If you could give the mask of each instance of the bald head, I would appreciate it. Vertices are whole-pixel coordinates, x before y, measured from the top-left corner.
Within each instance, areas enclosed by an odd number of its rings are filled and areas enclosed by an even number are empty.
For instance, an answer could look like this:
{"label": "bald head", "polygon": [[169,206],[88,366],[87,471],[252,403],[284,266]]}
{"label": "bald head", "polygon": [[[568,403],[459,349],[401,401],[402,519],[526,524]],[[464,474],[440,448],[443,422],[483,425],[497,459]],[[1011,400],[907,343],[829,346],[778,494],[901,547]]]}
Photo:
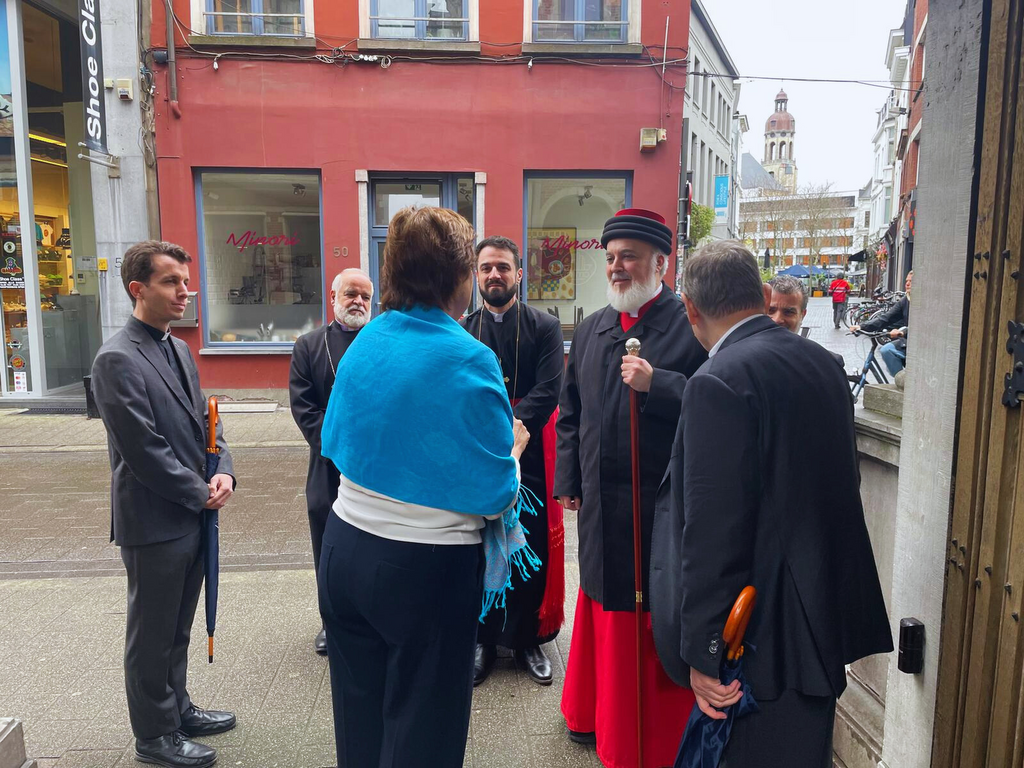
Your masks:
{"label": "bald head", "polygon": [[373,285],[367,273],[360,268],[348,268],[336,275],[332,284],[331,299],[335,317],[339,323],[353,330],[363,327],[370,320],[373,291]]}

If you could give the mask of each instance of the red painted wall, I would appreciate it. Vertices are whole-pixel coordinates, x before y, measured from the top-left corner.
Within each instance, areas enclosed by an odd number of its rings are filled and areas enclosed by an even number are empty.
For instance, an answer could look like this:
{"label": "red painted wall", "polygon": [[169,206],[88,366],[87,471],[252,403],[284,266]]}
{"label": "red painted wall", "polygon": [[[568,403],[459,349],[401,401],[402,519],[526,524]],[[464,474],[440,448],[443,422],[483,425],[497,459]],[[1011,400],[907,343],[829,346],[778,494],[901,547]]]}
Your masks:
{"label": "red painted wall", "polygon": [[[318,169],[322,179],[323,262],[329,279],[342,268],[359,265],[359,215],[355,170],[418,172],[486,172],[485,233],[503,233],[521,240],[523,229],[523,177],[526,170],[608,170],[633,172],[633,205],[659,210],[674,224],[677,200],[682,91],[663,86],[659,68],[598,67],[572,63],[499,64],[492,61],[441,65],[396,60],[387,70],[371,63],[333,64],[223,56],[216,71],[211,58],[178,48],[179,119],[167,104],[167,68],[157,68],[156,135],[162,236],[198,254],[194,169],[215,167]],[[200,356],[201,330],[181,333],[196,354],[206,388],[281,388],[287,386],[288,355]],[[643,7],[643,40],[659,59],[667,13],[671,13],[670,57],[684,58],[690,6],[681,0],[647,0]],[[484,53],[519,54],[519,49],[485,44],[522,41],[523,0],[482,0],[480,26]],[[315,6],[316,37],[338,46],[358,36],[357,0],[321,0]],[[669,138],[650,154],[638,152],[641,127],[666,126]],[[164,5],[154,2],[153,42],[165,40]],[[681,66],[665,76],[681,87],[686,76]],[[175,0],[177,16],[188,23],[188,3]],[[335,247],[348,247],[348,259],[333,257]],[[199,284],[198,264],[192,264],[192,281]]]}

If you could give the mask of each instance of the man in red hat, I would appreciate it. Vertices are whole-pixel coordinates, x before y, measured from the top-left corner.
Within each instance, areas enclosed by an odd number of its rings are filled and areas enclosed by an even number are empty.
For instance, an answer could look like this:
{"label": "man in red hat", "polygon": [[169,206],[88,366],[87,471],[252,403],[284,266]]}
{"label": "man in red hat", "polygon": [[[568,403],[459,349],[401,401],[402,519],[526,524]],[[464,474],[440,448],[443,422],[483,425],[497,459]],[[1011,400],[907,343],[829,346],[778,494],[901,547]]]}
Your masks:
{"label": "man in red hat", "polygon": [[[642,655],[643,662],[644,766],[637,766],[635,601],[629,387],[640,393],[639,435],[644,611],[649,611],[646,598],[655,496],[668,464],[686,380],[708,357],[693,334],[682,301],[662,282],[673,250],[672,232],[661,215],[641,209],[625,209],[606,222],[601,241],[607,253],[608,306],[586,318],[575,330],[559,404],[554,492],[566,509],[578,510],[580,588],[561,707],[572,741],[595,744],[602,763],[613,768],[659,768],[672,764],[694,699],[691,692],[670,682],[655,654],[649,613],[645,613]],[[633,336],[643,344],[639,357],[626,355],[624,343]]]}

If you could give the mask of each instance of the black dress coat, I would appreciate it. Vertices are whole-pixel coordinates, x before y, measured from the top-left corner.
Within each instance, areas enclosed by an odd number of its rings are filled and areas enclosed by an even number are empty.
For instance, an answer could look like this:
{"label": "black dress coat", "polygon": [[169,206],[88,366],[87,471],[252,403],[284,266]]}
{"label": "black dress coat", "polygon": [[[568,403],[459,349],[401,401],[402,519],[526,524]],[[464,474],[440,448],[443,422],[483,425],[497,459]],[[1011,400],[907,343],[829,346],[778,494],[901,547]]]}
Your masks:
{"label": "black dress coat", "polygon": [[292,416],[310,447],[306,486],[306,500],[311,532],[315,569],[319,568],[320,552],[325,526],[337,495],[341,476],[330,460],[321,455],[321,429],[340,360],[359,331],[345,331],[336,321],[302,335],[296,340],[292,354],[289,379],[289,393]]}
{"label": "black dress coat", "polygon": [[690,665],[707,675],[717,675],[726,647],[720,636],[735,598],[747,584],[758,589],[757,604],[745,639],[757,649],[744,656],[746,674],[757,699],[774,699],[789,689],[811,696],[838,697],[846,686],[845,665],[866,656],[892,650],[892,639],[860,497],[853,405],[845,375],[828,351],[760,316],[733,330],[717,353],[687,383],[669,471],[658,498],[651,569],[652,621],[657,652],[672,680],[688,686]]}
{"label": "black dress coat", "polygon": [[632,611],[635,607],[629,389],[622,380],[620,367],[626,339],[634,337],[641,341],[641,355],[655,368],[649,393],[641,394],[640,439],[642,526],[642,551],[645,597],[655,497],[669,459],[686,379],[706,360],[706,352],[693,335],[682,301],[665,285],[659,295],[640,320],[627,333],[622,329],[619,312],[609,306],[585,319],[575,331],[560,399],[557,426],[557,455],[554,489],[555,496],[580,496],[582,501],[578,518],[581,589],[606,610]]}
{"label": "black dress coat", "polygon": [[[494,351],[500,363],[510,401],[519,401],[513,408],[514,416],[523,421],[531,437],[520,461],[522,484],[544,501],[549,498],[545,472],[542,433],[557,405],[564,371],[564,348],[561,326],[557,318],[517,301],[503,316],[500,324],[484,306],[460,321],[464,328]],[[513,590],[508,594],[506,611],[492,611],[478,629],[478,642],[521,650],[552,640],[558,632],[540,638],[538,613],[543,600],[547,578],[549,521],[546,509],[540,508],[536,517],[523,517],[527,542],[542,561],[541,569],[524,582],[517,573],[513,574]]]}

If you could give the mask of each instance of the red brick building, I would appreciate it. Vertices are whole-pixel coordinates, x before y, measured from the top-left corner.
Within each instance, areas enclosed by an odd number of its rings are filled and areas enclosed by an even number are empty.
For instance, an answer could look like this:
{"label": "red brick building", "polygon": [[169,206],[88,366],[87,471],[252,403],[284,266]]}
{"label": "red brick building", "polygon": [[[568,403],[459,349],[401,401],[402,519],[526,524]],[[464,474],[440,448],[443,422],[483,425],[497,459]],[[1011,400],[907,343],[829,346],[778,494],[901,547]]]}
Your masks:
{"label": "red brick building", "polygon": [[[474,223],[479,236],[502,234],[521,242],[525,262],[524,299],[538,307],[556,309],[568,332],[575,319],[604,305],[603,251],[596,242],[606,217],[630,204],[660,211],[674,224],[679,196],[680,141],[689,3],[677,0],[253,0],[244,14],[226,0],[174,0],[172,20],[163,0],[153,0],[151,38],[155,51],[155,123],[162,237],[181,243],[197,258],[191,267],[198,323],[178,331],[196,353],[206,386],[214,390],[285,388],[291,341],[328,318],[330,282],[343,267],[363,266],[376,282],[387,223],[398,208],[415,202],[457,209]],[[175,58],[166,56],[168,20],[174,29]],[[642,136],[653,144],[641,152]]]}
{"label": "red brick building", "polygon": [[891,284],[900,291],[907,272],[913,269],[917,202],[917,191],[920,147],[925,100],[923,87],[928,0],[909,0],[904,27],[904,41],[910,48],[909,74],[907,99],[908,111],[906,126],[898,138],[897,154],[901,159],[899,198],[899,221],[897,257],[892,267]]}

